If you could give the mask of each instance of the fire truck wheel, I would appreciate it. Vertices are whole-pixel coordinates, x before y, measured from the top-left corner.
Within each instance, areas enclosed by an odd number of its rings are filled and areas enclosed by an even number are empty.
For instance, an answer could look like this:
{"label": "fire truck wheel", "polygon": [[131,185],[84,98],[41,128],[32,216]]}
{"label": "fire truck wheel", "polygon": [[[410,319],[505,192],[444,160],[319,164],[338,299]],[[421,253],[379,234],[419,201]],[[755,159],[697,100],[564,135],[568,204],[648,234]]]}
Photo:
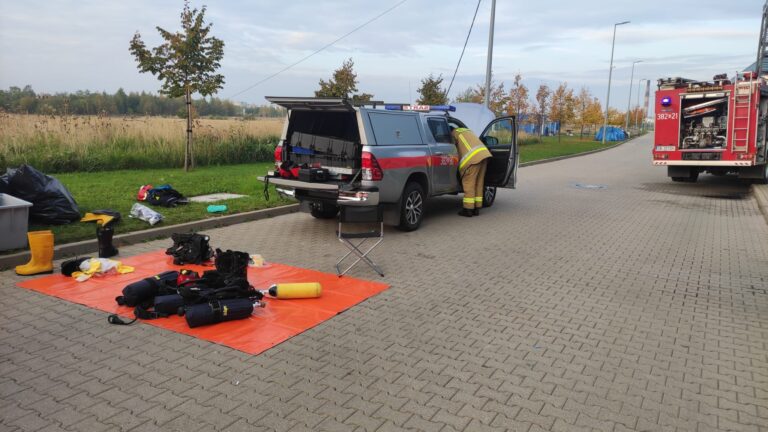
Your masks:
{"label": "fire truck wheel", "polygon": [[765,164],[762,173],[762,177],[757,179],[754,179],[754,183],[757,184],[768,184],[768,164]]}
{"label": "fire truck wheel", "polygon": [[695,183],[697,180],[699,175],[698,171],[692,170],[691,169],[689,176],[683,177],[679,177],[675,176],[670,178],[675,182],[682,182]]}
{"label": "fire truck wheel", "polygon": [[692,169],[688,171],[688,175],[683,177],[684,176],[674,176],[672,177],[672,181],[677,182],[692,183],[696,183],[696,180],[700,179],[699,178],[699,171],[696,169]]}

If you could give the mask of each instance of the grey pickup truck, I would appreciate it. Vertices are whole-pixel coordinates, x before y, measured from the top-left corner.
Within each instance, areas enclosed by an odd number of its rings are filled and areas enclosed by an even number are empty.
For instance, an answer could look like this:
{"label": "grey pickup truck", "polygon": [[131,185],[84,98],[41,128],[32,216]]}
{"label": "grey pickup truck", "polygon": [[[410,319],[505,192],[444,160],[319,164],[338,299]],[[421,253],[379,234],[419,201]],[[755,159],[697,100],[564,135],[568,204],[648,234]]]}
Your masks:
{"label": "grey pickup truck", "polygon": [[[449,125],[471,128],[492,152],[485,180],[484,207],[494,204],[497,187],[515,187],[519,156],[515,116],[497,118],[480,104],[457,104],[449,106],[417,106],[376,103],[357,105],[346,99],[324,98],[266,97],[269,101],[288,109],[288,114],[280,141],[275,151],[276,170],[259,179],[275,186],[279,194],[294,197],[300,202],[302,211],[309,211],[315,218],[334,218],[341,206],[382,206],[385,222],[407,231],[416,230],[422,222],[427,197],[461,193],[461,184],[458,172],[458,153],[452,138]],[[314,168],[322,172],[315,178],[297,174],[297,167]]]}

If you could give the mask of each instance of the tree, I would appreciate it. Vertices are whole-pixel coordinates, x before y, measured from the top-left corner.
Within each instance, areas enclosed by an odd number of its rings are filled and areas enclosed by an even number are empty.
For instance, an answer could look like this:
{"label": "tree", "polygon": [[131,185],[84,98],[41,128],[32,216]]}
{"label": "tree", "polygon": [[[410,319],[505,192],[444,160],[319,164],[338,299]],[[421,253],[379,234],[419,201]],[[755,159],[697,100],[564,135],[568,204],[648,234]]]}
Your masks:
{"label": "tree", "polygon": [[431,73],[429,76],[421,80],[421,86],[417,91],[420,96],[417,100],[417,104],[430,105],[444,105],[448,103],[447,95],[445,91],[442,87],[443,79],[442,74],[435,78]]}
{"label": "tree", "polygon": [[475,87],[469,87],[463,91],[456,96],[454,100],[456,102],[481,103],[483,102],[483,98],[481,94],[477,90]]}
{"label": "tree", "polygon": [[527,113],[529,108],[529,92],[526,86],[521,81],[522,79],[519,73],[514,78],[513,86],[510,90],[508,96],[508,103],[507,112],[516,116],[518,123],[522,121],[522,115]]}
{"label": "tree", "polygon": [[602,124],[604,119],[603,115],[603,110],[599,99],[595,97],[589,104],[587,108],[585,113],[584,120],[585,124],[590,125],[592,133],[594,131],[596,125]]}
{"label": "tree", "polygon": [[535,97],[538,105],[537,108],[537,115],[539,122],[539,136],[543,135],[544,122],[549,105],[549,100],[551,95],[551,91],[549,87],[545,84],[541,84],[538,89]]}
{"label": "tree", "polygon": [[[575,115],[574,112],[575,99],[573,95],[573,90],[567,88],[567,82],[563,83],[560,83],[553,93],[552,93],[550,107],[550,118],[557,121],[559,124],[559,132],[562,132],[562,127],[572,121]],[[561,133],[558,133],[558,142],[560,142],[561,137]]]}
{"label": "tree", "polygon": [[140,33],[136,32],[131,41],[129,50],[137,60],[140,73],[149,72],[163,82],[160,92],[171,97],[184,97],[187,108],[187,136],[184,163],[185,172],[195,165],[192,153],[192,95],[197,92],[203,96],[212,95],[222,88],[224,83],[224,75],[216,73],[223,55],[224,42],[217,38],[209,35],[212,24],[204,24],[205,6],[200,10],[191,9],[187,0],[180,15],[182,28],[180,32],[172,33],[160,27],[155,27],[165,42],[151,50],[147,48],[141,37]]}
{"label": "tree", "polygon": [[[497,115],[501,115],[505,110],[508,103],[508,98],[504,89],[504,82],[500,83],[497,85],[492,81],[490,94],[489,109]],[[478,84],[474,87],[470,87],[458,95],[455,99],[456,102],[467,102],[483,104],[485,99],[485,84]]]}
{"label": "tree", "polygon": [[626,112],[613,108],[608,108],[608,124],[611,125],[618,126],[623,128],[625,121]]}
{"label": "tree", "polygon": [[354,63],[351,57],[343,62],[342,66],[334,71],[333,76],[327,81],[320,79],[319,83],[320,89],[314,92],[316,97],[327,97],[352,98],[354,103],[368,102],[373,98],[372,94],[365,93],[357,94],[357,74],[353,71]]}
{"label": "tree", "polygon": [[119,88],[114,96],[115,106],[118,114],[123,115],[127,113],[127,103],[128,97],[122,88]]}
{"label": "tree", "polygon": [[574,105],[575,111],[575,120],[580,127],[580,138],[583,137],[584,129],[585,125],[587,122],[587,110],[590,105],[592,97],[588,89],[582,86],[579,92],[578,96],[575,97]]}

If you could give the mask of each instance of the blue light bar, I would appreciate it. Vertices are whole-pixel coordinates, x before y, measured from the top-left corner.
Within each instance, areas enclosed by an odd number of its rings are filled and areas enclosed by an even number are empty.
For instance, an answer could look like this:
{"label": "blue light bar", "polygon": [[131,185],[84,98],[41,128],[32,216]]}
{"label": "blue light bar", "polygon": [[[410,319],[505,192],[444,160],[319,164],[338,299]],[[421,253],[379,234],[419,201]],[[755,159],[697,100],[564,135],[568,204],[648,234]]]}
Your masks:
{"label": "blue light bar", "polygon": [[435,105],[430,107],[432,111],[447,111],[454,112],[456,111],[456,107],[451,105]]}
{"label": "blue light bar", "polygon": [[665,106],[670,106],[672,102],[672,99],[669,97],[663,97],[661,100],[661,105],[667,107]]}
{"label": "blue light bar", "polygon": [[402,105],[385,105],[385,110],[402,110]]}

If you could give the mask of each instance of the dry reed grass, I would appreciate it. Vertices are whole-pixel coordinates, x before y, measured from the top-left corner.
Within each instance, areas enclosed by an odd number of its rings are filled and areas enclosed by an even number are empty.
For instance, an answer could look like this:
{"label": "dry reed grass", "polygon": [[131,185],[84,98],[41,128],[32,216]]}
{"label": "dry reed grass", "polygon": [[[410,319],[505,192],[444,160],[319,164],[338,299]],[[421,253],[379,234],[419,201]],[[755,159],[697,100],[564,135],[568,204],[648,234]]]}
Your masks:
{"label": "dry reed grass", "polygon": [[[149,167],[177,167],[183,157],[183,147],[185,140],[185,120],[177,118],[149,117],[67,116],[22,115],[0,113],[0,168],[27,163],[33,164],[40,169],[54,172],[71,171],[87,171]],[[271,150],[282,130],[283,119],[196,119],[194,130],[194,151],[198,162],[203,165],[251,162],[268,159]]]}
{"label": "dry reed grass", "polygon": [[[95,141],[107,142],[120,138],[127,138],[171,143],[185,141],[185,119],[158,117],[60,116],[8,114],[0,112],[0,152],[11,152],[23,147],[30,142],[37,142],[42,136],[57,143],[75,149],[83,143]],[[194,136],[224,138],[229,135],[271,136],[280,135],[283,123],[283,118],[270,119],[195,119]]]}

